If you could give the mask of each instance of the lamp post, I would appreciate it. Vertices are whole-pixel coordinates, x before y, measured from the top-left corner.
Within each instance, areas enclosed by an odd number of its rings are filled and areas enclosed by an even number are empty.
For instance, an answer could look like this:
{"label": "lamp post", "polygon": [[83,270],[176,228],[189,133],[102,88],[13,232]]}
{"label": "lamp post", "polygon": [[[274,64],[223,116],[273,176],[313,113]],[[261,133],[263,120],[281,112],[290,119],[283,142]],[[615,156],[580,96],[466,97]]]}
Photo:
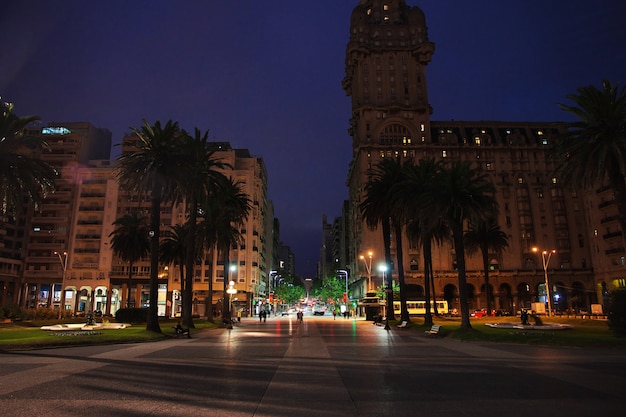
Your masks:
{"label": "lamp post", "polygon": [[[66,277],[67,266],[68,254],[65,250],[62,254],[55,250],[54,254],[58,256],[60,262],[63,270],[62,279],[59,312],[58,319],[62,318],[62,314],[64,307],[64,292],[63,288]],[[51,291],[54,292],[54,287]],[[53,298],[53,293],[52,296]]]}
{"label": "lamp post", "polygon": [[[547,269],[552,255],[556,253],[555,248],[549,251],[545,250],[541,251],[543,268],[544,270],[544,281],[547,300],[548,308],[548,315],[551,316],[551,300],[549,287],[548,274]],[[533,246],[532,251],[536,253],[539,252],[539,248]]]}
{"label": "lamp post", "polygon": [[369,293],[372,289],[371,282],[371,269],[372,263],[373,253],[374,252],[370,251],[368,252],[368,256],[367,258],[363,255],[360,256],[360,258],[363,262],[366,268],[368,275],[368,286],[367,290]]}
{"label": "lamp post", "polygon": [[339,273],[345,274],[345,285],[344,302],[346,306],[346,311],[348,311],[348,284],[349,274],[347,270],[337,270],[338,274]]}
{"label": "lamp post", "polygon": [[388,295],[389,290],[388,286],[385,285],[385,275],[388,269],[386,264],[381,264],[378,268],[379,271],[382,272],[383,276],[383,285],[384,295],[386,302],[386,312],[385,317],[386,315],[385,326],[385,330],[390,330],[389,322],[390,300],[389,293]]}
{"label": "lamp post", "polygon": [[237,293],[237,289],[235,287],[235,281],[231,280],[226,291],[229,295],[229,302],[228,307],[229,313],[228,328],[232,330],[232,296]]}

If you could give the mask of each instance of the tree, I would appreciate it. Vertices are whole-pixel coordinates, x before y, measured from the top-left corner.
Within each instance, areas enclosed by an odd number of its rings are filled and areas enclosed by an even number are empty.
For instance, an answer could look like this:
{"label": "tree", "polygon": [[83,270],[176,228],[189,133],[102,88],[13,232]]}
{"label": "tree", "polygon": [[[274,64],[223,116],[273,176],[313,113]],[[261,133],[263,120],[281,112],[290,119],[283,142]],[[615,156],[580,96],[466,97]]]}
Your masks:
{"label": "tree", "polygon": [[38,207],[48,192],[54,191],[55,179],[58,174],[54,167],[43,161],[38,157],[41,152],[49,149],[47,142],[40,137],[25,136],[24,130],[31,123],[40,119],[36,116],[18,117],[13,112],[14,104],[2,102],[0,106],[1,113],[0,118],[0,216],[9,213],[16,213],[24,195]]}
{"label": "tree", "polygon": [[115,229],[108,235],[111,239],[111,247],[115,255],[119,257],[125,262],[129,262],[129,269],[127,287],[126,308],[132,307],[132,280],[134,263],[145,257],[149,254],[150,247],[148,221],[147,217],[141,216],[136,212],[133,213],[124,215],[113,222]]}
{"label": "tree", "polygon": [[566,96],[575,104],[571,105],[561,104],[561,108],[577,117],[577,121],[567,124],[568,129],[566,133],[558,138],[551,154],[557,161],[556,172],[565,184],[575,187],[589,188],[607,181],[613,191],[618,208],[623,236],[626,241],[626,88],[619,88],[619,84],[612,85],[610,81],[604,80],[600,89],[592,85],[578,88],[577,93]]}
{"label": "tree", "polygon": [[[225,299],[229,280],[230,250],[231,246],[237,245],[243,241],[240,230],[241,225],[245,223],[251,209],[250,197],[242,190],[243,184],[230,178],[224,177],[218,181],[218,186],[204,203],[203,210],[203,217],[201,223],[201,232],[208,247],[214,247],[218,253],[222,256],[224,268],[224,276],[223,291]],[[227,321],[230,313],[228,303],[223,302],[222,318]],[[208,300],[212,304],[212,297]]]}
{"label": "tree", "polygon": [[[365,197],[359,207],[368,227],[375,229],[380,223],[382,227],[383,240],[385,256],[385,262],[389,272],[386,312],[387,319],[394,319],[393,299],[393,295],[391,291],[392,273],[391,266],[393,265],[391,257],[391,230],[392,224],[391,219],[394,213],[394,206],[391,196],[391,190],[394,184],[398,183],[403,177],[401,164],[397,160],[391,159],[384,159],[378,163],[368,175],[368,180],[365,186]],[[401,246],[396,251],[401,253]],[[406,309],[406,301],[403,308]],[[384,328],[388,329],[388,325]]]}
{"label": "tree", "polygon": [[428,218],[420,213],[420,206],[426,197],[427,186],[435,180],[441,168],[441,164],[431,159],[425,159],[416,164],[406,164],[404,168],[404,179],[392,187],[393,197],[397,205],[403,205],[406,211],[404,216],[407,220],[406,234],[409,239],[417,242],[422,246],[424,262],[425,318],[425,325],[432,325],[432,316],[430,307],[432,272],[432,240],[442,241],[448,232],[438,217]]}
{"label": "tree", "polygon": [[[190,328],[194,327],[192,316],[193,282],[194,264],[197,258],[197,219],[200,202],[207,199],[210,195],[215,193],[219,182],[224,180],[224,176],[218,169],[223,169],[228,165],[223,163],[214,157],[215,151],[210,149],[208,138],[208,130],[203,134],[196,128],[193,136],[183,131],[184,146],[183,151],[186,159],[185,172],[186,181],[181,186],[182,193],[186,203],[188,216],[187,229],[188,227],[185,261],[185,283],[183,292],[183,324]],[[180,276],[182,283],[183,275]]]}
{"label": "tree", "polygon": [[499,255],[508,245],[508,240],[507,236],[493,218],[488,219],[479,219],[478,221],[470,223],[468,232],[465,233],[464,239],[468,254],[471,255],[480,249],[482,257],[485,287],[485,291],[487,299],[487,311],[492,312],[491,297],[491,290],[489,280],[489,252],[492,251]]}
{"label": "tree", "polygon": [[[181,280],[181,291],[184,295],[188,288],[188,284],[185,281],[185,277],[186,259],[188,255],[187,247],[189,234],[192,232],[188,222],[181,225],[175,225],[170,227],[170,231],[165,236],[160,245],[160,262],[166,264],[173,264],[179,267]],[[194,262],[201,261],[202,251],[202,242],[196,242],[195,249]],[[183,298],[182,310],[185,311],[185,302],[191,304],[191,300],[187,301]],[[189,326],[189,322],[184,322],[182,325]],[[189,306],[189,315],[191,318],[191,306]],[[196,241],[199,239],[196,234]],[[193,326],[193,322],[190,318],[191,323]]]}
{"label": "tree", "polygon": [[150,217],[150,252],[151,256],[150,267],[150,301],[147,325],[147,330],[161,333],[158,321],[158,311],[157,307],[160,227],[160,209],[163,202],[174,201],[181,196],[178,193],[179,188],[186,180],[184,176],[186,160],[182,151],[183,144],[178,123],[170,120],[163,127],[158,120],[151,126],[145,119],[140,129],[132,128],[137,138],[129,139],[124,143],[128,150],[124,151],[118,159],[117,175],[120,186],[128,190],[149,194],[151,202]]}
{"label": "tree", "polygon": [[341,303],[343,299],[343,295],[345,291],[345,282],[341,280],[336,276],[332,276],[326,278],[321,281],[321,285],[315,289],[314,296],[319,299],[326,303],[332,303],[333,305],[337,305]]}
{"label": "tree", "polygon": [[477,221],[491,217],[496,217],[498,208],[495,198],[495,187],[485,174],[472,167],[472,163],[468,161],[456,161],[440,170],[435,181],[428,184],[425,196],[420,202],[419,209],[423,216],[430,218],[438,217],[452,232],[457,267],[461,316],[461,329],[470,331],[469,310],[466,275],[464,237],[464,226],[467,221]]}

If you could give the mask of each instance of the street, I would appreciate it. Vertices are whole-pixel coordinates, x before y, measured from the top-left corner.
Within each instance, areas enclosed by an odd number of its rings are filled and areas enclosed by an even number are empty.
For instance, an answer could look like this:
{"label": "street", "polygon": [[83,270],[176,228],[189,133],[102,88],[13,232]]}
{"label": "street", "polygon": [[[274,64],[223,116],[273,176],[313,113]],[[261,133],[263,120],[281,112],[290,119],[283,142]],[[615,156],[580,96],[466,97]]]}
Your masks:
{"label": "street", "polygon": [[506,344],[466,343],[394,327],[389,331],[362,320],[308,316],[300,323],[293,317],[270,317],[262,324],[255,318],[246,318],[231,330],[221,329],[196,332],[191,339],[183,338],[151,343],[38,350],[0,354],[0,416],[23,417],[37,415],[49,416],[128,417],[151,416],[307,416],[396,416],[504,416],[511,417],[620,415],[626,405],[626,352],[621,350],[542,347]]}

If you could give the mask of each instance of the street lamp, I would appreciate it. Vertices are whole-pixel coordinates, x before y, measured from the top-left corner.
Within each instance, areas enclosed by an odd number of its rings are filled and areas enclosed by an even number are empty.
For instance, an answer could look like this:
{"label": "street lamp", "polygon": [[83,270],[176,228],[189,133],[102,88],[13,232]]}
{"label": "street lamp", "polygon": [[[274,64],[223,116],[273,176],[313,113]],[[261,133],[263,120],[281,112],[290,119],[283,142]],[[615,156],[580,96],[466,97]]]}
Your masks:
{"label": "street lamp", "polygon": [[386,300],[386,312],[385,316],[386,316],[385,330],[390,330],[389,323],[389,313],[391,308],[390,305],[390,298],[388,293],[389,291],[388,287],[385,286],[385,275],[388,269],[388,268],[386,264],[381,264],[378,268],[379,271],[382,272],[383,276],[383,284],[384,296]]}
{"label": "street lamp", "polygon": [[[552,255],[556,253],[556,248],[549,251],[545,250],[541,251],[543,267],[544,271],[544,281],[548,307],[548,315],[551,316],[551,300],[549,287],[548,274],[547,269]],[[539,248],[533,246],[532,251],[536,253],[539,252]]]}
{"label": "street lamp", "polygon": [[[55,250],[54,254],[58,256],[60,262],[63,270],[62,278],[61,291],[61,296],[60,301],[61,305],[59,307],[59,319],[62,318],[62,313],[64,306],[64,292],[63,288],[66,278],[68,255],[67,251],[64,250],[62,254]],[[54,293],[54,287],[51,292]],[[53,298],[53,293],[52,296]]]}
{"label": "street lamp", "polygon": [[371,282],[371,270],[372,264],[373,252],[369,250],[367,261],[365,256],[361,254],[360,258],[363,262],[366,268],[368,275],[368,291],[369,293],[372,289]]}
{"label": "street lamp", "polygon": [[233,295],[237,293],[237,289],[235,287],[235,281],[231,280],[226,291],[229,295],[229,313],[228,328],[232,330],[232,299]]}
{"label": "street lamp", "polygon": [[337,270],[338,274],[339,273],[345,274],[346,279],[345,280],[345,285],[344,302],[346,305],[346,311],[348,311],[348,283],[349,275],[347,270]]}

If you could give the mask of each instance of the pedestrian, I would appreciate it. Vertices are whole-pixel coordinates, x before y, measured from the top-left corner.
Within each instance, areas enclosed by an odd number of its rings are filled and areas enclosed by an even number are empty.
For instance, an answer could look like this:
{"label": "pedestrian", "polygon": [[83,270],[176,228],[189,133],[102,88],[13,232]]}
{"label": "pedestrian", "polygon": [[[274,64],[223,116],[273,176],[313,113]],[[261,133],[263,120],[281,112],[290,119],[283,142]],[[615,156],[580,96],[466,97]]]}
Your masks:
{"label": "pedestrian", "polygon": [[297,316],[297,318],[298,322],[302,322],[303,320],[303,313],[302,311],[298,311]]}
{"label": "pedestrian", "polygon": [[263,310],[259,310],[259,313],[258,314],[260,323],[262,322],[263,318]]}
{"label": "pedestrian", "polygon": [[333,314],[333,318],[335,321],[337,313],[336,309],[333,309],[332,314]]}

